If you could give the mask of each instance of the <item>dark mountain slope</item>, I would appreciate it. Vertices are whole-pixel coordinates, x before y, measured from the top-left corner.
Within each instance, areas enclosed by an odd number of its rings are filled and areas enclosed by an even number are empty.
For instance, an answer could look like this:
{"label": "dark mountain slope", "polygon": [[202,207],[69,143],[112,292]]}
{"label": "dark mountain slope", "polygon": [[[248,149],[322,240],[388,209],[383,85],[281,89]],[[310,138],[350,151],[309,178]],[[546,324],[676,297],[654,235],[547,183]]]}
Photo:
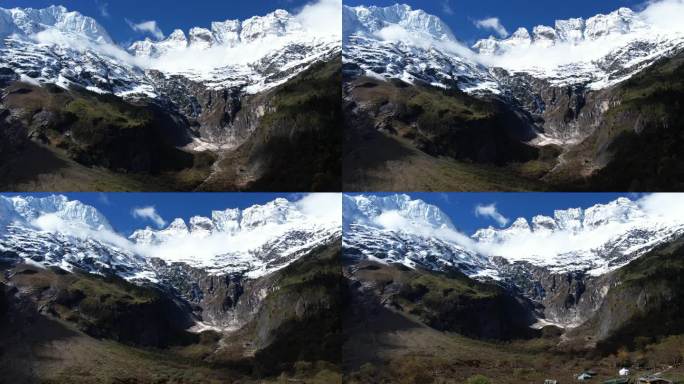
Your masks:
{"label": "dark mountain slope", "polygon": [[505,289],[492,284],[477,282],[457,271],[446,273],[439,273],[417,270],[410,270],[401,266],[389,266],[368,262],[361,262],[346,268],[353,283],[352,287],[377,297],[378,301],[388,308],[405,314],[437,330],[458,333],[472,338],[506,340],[532,337],[537,333],[529,327],[535,322],[532,306],[527,302],[508,293]]}
{"label": "dark mountain slope", "polygon": [[340,103],[341,95],[341,60],[339,56],[329,61],[317,63],[285,84],[257,97],[244,100],[243,110],[252,110],[261,105],[266,112],[257,123],[253,134],[235,151],[227,154],[218,163],[219,170],[200,187],[205,190],[230,190],[335,191],[341,190],[341,154],[342,116]]}
{"label": "dark mountain slope", "polygon": [[654,342],[671,335],[684,334],[684,242],[681,240],[655,250],[615,272],[613,284],[595,315],[579,328],[571,331],[569,335],[584,340],[590,345],[595,345],[599,351],[614,352],[621,347],[634,348],[636,339],[642,344]]}
{"label": "dark mountain slope", "polygon": [[621,102],[607,112],[603,124],[587,142],[592,145],[598,160],[608,164],[600,170],[590,179],[590,188],[601,190],[662,191],[681,191],[684,187],[684,158],[681,151],[684,142],[684,53],[672,58],[663,60],[647,70],[642,72],[619,86],[616,92]]}

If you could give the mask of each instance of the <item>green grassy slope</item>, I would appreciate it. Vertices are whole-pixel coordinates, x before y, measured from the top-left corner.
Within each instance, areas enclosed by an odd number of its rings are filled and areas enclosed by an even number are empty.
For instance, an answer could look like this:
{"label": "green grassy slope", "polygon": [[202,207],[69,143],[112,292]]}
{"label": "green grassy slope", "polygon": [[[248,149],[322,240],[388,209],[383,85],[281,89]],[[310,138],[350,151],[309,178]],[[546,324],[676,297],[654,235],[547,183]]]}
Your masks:
{"label": "green grassy slope", "polygon": [[22,137],[15,141],[10,151],[6,148],[0,156],[4,160],[0,166],[0,185],[9,190],[182,190],[191,189],[208,176],[214,155],[206,153],[189,153],[176,148],[188,142],[181,123],[151,104],[131,104],[111,95],[99,95],[79,89],[67,91],[50,84],[40,88],[16,82],[5,89],[3,104],[15,117],[0,119],[3,136]]}

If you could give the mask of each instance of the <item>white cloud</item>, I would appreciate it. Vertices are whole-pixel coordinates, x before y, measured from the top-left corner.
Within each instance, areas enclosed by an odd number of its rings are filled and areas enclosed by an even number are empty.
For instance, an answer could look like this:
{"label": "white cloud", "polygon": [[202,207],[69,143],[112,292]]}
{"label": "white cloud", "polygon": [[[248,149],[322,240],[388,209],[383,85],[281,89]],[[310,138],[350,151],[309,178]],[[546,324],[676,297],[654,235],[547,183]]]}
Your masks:
{"label": "white cloud", "polygon": [[[234,255],[251,250],[257,249],[270,240],[276,239],[287,231],[289,226],[270,224],[253,230],[244,230],[234,234],[218,232],[205,237],[192,235],[173,237],[160,244],[152,245],[131,245],[132,249],[137,253],[149,258],[159,258],[171,262],[179,262],[184,261],[203,262],[207,265],[212,265],[211,260],[220,255],[230,254]],[[240,260],[236,257],[231,259],[231,263],[237,264]]]}
{"label": "white cloud", "polygon": [[469,48],[456,41],[450,40],[446,41],[438,40],[431,36],[420,32],[407,30],[401,26],[396,24],[392,24],[374,33],[374,36],[384,41],[404,43],[421,48],[426,49],[434,48],[459,56],[476,60],[478,55]]}
{"label": "white cloud", "polygon": [[107,194],[105,193],[99,193],[98,195],[98,199],[102,204],[107,205],[111,205],[111,202]]}
{"label": "white cloud", "polygon": [[158,25],[156,21],[152,20],[144,21],[137,23],[135,23],[127,19],[126,20],[131,29],[137,32],[146,33],[151,35],[159,40],[163,39],[165,35],[164,34]]}
{"label": "white cloud", "polygon": [[381,228],[392,231],[403,232],[414,234],[424,237],[435,237],[445,241],[449,241],[467,248],[471,249],[475,247],[475,242],[468,236],[454,229],[442,226],[437,228],[418,221],[411,220],[403,216],[399,211],[393,210],[383,212],[373,219],[373,224]]}
{"label": "white cloud", "polygon": [[443,0],[442,5],[442,10],[445,14],[450,15],[454,15],[455,12],[454,11],[451,5],[450,0]]}
{"label": "white cloud", "polygon": [[645,211],[648,216],[653,218],[671,222],[684,222],[684,194],[680,193],[657,193],[653,194],[648,194],[640,198],[637,202],[641,209]]}
{"label": "white cloud", "polygon": [[480,29],[487,29],[495,31],[499,36],[504,37],[508,37],[509,33],[497,17],[491,17],[483,19],[474,21],[475,26]]}
{"label": "white cloud", "polygon": [[301,212],[308,216],[318,220],[339,222],[341,226],[342,220],[342,193],[312,193],[306,195],[295,203]]}
{"label": "white cloud", "polygon": [[305,5],[295,16],[306,29],[320,35],[330,35],[341,36],[342,26],[342,0],[319,0]]}
{"label": "white cloud", "polygon": [[100,0],[96,0],[96,5],[102,17],[109,18],[110,14],[108,8],[109,4],[106,2]]}
{"label": "white cloud", "polygon": [[67,34],[55,29],[47,29],[31,36],[37,42],[43,44],[55,44],[69,47],[76,50],[93,50],[114,58],[129,64],[137,64],[136,59],[126,51],[117,45],[108,43],[102,41],[96,42],[80,36],[76,36],[72,34]]}
{"label": "white cloud", "polygon": [[124,237],[114,232],[105,229],[95,230],[88,227],[87,225],[64,220],[55,214],[45,214],[34,220],[31,224],[40,230],[55,233],[59,233],[81,239],[93,239],[111,244],[125,250],[133,250],[134,244]]}
{"label": "white cloud", "polygon": [[664,30],[669,30],[684,31],[684,23],[682,23],[682,15],[684,15],[684,0],[652,0],[647,3],[646,8],[642,11],[640,13],[645,20],[649,23],[655,25]]}
{"label": "white cloud", "polygon": [[159,227],[166,225],[166,221],[158,214],[155,207],[150,206],[148,207],[135,208],[130,212],[135,218],[148,220],[153,222]]}
{"label": "white cloud", "polygon": [[475,215],[478,217],[486,217],[490,218],[494,220],[502,227],[508,224],[510,220],[504,216],[500,213],[498,211],[495,204],[490,204],[488,205],[477,205],[475,208]]}

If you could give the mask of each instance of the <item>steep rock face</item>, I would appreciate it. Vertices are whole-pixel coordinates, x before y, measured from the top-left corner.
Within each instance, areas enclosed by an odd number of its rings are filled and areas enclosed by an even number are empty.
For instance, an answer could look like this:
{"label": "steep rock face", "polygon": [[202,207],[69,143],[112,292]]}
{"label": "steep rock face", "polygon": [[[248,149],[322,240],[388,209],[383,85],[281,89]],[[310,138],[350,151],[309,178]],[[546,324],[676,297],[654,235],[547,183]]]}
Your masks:
{"label": "steep rock face", "polygon": [[[506,95],[511,98],[514,103],[519,103],[522,108],[531,114],[541,133],[546,137],[560,143],[574,144],[582,141],[597,130],[603,121],[604,115],[610,107],[618,103],[608,90],[590,91],[583,85],[554,86],[546,80],[536,78],[531,75],[523,73],[509,73],[504,70],[496,69],[497,77],[506,89]],[[543,139],[539,142],[544,143]]]}
{"label": "steep rock face", "polygon": [[263,300],[273,288],[269,278],[251,280],[239,275],[220,275],[210,274],[203,270],[190,267],[186,264],[178,263],[167,265],[162,262],[156,262],[155,270],[161,277],[164,284],[172,287],[186,300],[193,306],[193,311],[197,314],[199,321],[208,326],[231,331],[237,330],[255,318]]}
{"label": "steep rock face", "polygon": [[257,350],[255,356],[258,371],[268,374],[288,366],[297,361],[324,360],[334,362],[340,362],[342,358],[342,314],[344,309],[343,280],[341,264],[340,244],[339,240],[327,246],[315,249],[306,257],[287,267],[272,278],[275,288],[262,301],[262,305],[251,327],[254,331],[254,346]]}
{"label": "steep rock face", "polygon": [[189,120],[189,126],[202,141],[211,143],[210,147],[223,147],[234,148],[245,142],[257,128],[261,119],[268,109],[266,102],[261,100],[268,100],[268,96],[246,96],[238,89],[211,89],[200,83],[188,79],[182,76],[167,76],[157,71],[150,71],[150,77],[157,88],[162,92],[172,107]]}
{"label": "steep rock face", "polygon": [[[325,62],[318,62],[288,82],[268,92],[268,99],[256,98],[250,100],[250,114],[263,114],[257,131],[236,150],[242,157],[236,162],[229,162],[230,158],[220,163],[221,167],[231,168],[239,181],[231,187],[237,189],[270,190],[275,189],[294,191],[302,189],[316,191],[339,191],[341,182],[342,111],[340,104],[341,61],[338,55]],[[222,184],[220,179],[207,180],[207,187]]]}
{"label": "steep rock face", "polygon": [[634,346],[636,336],[650,340],[660,337],[684,332],[683,324],[684,312],[682,305],[682,240],[662,246],[624,268],[615,272],[612,277],[613,282],[600,306],[592,317],[585,324],[569,333],[577,342],[595,346],[605,351],[611,352],[623,345]]}
{"label": "steep rock face", "polygon": [[[254,321],[259,321],[264,312],[268,313],[263,307],[270,297],[279,295],[283,288],[282,281],[289,281],[294,273],[303,273],[301,265],[315,264],[321,253],[339,252],[339,238],[333,238],[329,242],[308,250],[291,264],[280,270],[255,278],[236,273],[228,274],[217,274],[182,263],[165,263],[160,260],[152,260],[153,267],[163,285],[173,287],[177,294],[193,306],[193,311],[202,325],[231,332],[239,330]],[[332,256],[326,256],[326,262],[334,263]],[[268,344],[269,340],[263,340],[264,345]],[[284,301],[276,305],[287,305]],[[304,313],[296,315],[304,318]],[[267,338],[266,333],[259,337]],[[303,294],[295,291],[291,294]]]}
{"label": "steep rock face", "polygon": [[28,134],[26,126],[21,121],[12,111],[0,103],[0,127],[3,127],[0,131],[0,157],[6,158],[20,151],[24,146],[28,144]]}
{"label": "steep rock face", "polygon": [[[568,158],[579,158],[592,157],[600,169],[594,174],[591,184],[594,189],[614,189],[619,188],[635,190],[679,191],[682,186],[682,165],[684,161],[676,149],[683,142],[679,133],[684,125],[681,118],[682,106],[679,101],[684,93],[684,82],[681,77],[684,72],[684,54],[679,54],[673,57],[661,60],[648,70],[644,71],[621,84],[613,91],[618,102],[611,105],[598,129],[582,145],[570,150]],[[630,173],[620,172],[621,169],[632,169]],[[643,156],[631,156],[636,152]]]}
{"label": "steep rock face", "polygon": [[544,321],[564,327],[572,328],[580,325],[593,316],[603,302],[606,293],[610,288],[612,280],[609,276],[593,277],[581,272],[555,273],[543,267],[537,267],[529,263],[509,263],[502,259],[495,260],[503,280],[515,290],[520,292],[526,297],[540,304]]}

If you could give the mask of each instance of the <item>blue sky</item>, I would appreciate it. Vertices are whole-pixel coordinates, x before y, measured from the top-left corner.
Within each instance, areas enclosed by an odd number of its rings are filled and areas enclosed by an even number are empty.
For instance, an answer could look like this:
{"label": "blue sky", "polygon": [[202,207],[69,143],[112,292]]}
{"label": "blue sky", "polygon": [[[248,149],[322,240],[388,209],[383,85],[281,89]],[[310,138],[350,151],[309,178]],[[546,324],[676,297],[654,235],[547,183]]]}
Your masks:
{"label": "blue sky", "polygon": [[[127,235],[133,231],[148,226],[155,226],[152,221],[133,217],[132,211],[137,208],[154,207],[159,215],[167,222],[179,217],[187,220],[193,216],[210,216],[212,211],[233,208],[243,209],[258,204],[264,204],[281,197],[294,202],[305,196],[301,194],[269,193],[64,193],[69,198],[93,206],[103,213],[118,232]],[[471,234],[482,227],[499,226],[492,218],[475,215],[476,206],[495,204],[498,212],[511,221],[519,217],[524,217],[530,220],[537,215],[552,215],[556,209],[587,208],[597,204],[604,204],[621,197],[627,197],[634,200],[642,196],[637,195],[610,193],[407,193],[414,199],[419,199],[439,207],[450,217],[459,230]],[[43,197],[51,195],[50,193],[24,193],[20,194],[2,194],[7,197],[17,195]],[[375,193],[379,196],[393,195],[393,193]]]}
{"label": "blue sky", "polygon": [[[118,232],[128,235],[137,229],[143,228],[148,225],[154,227],[153,221],[134,218],[132,212],[136,208],[153,206],[161,217],[168,222],[179,217],[187,220],[193,216],[210,216],[213,210],[225,210],[229,208],[238,208],[243,209],[258,204],[263,204],[282,197],[292,201],[298,200],[303,195],[263,193],[63,193],[71,200],[78,200],[88,205],[94,206],[104,215]],[[53,195],[49,193],[23,193],[21,194],[2,194],[6,196],[30,196],[43,197]]]}
{"label": "blue sky", "polygon": [[519,27],[526,27],[530,29],[539,24],[552,25],[556,19],[565,19],[575,17],[590,17],[600,13],[608,13],[624,6],[637,9],[644,4],[645,0],[584,0],[562,1],[537,0],[394,0],[344,0],[344,4],[349,6],[364,5],[388,6],[397,3],[409,4],[415,9],[422,9],[431,14],[437,15],[450,25],[456,36],[460,39],[470,44],[493,33],[492,31],[475,28],[474,21],[497,16],[510,34]]}
{"label": "blue sky", "polygon": [[[493,219],[485,217],[477,217],[475,213],[476,206],[495,204],[499,213],[512,221],[519,217],[524,217],[530,220],[537,215],[544,215],[553,216],[554,210],[573,208],[587,208],[597,204],[604,204],[612,201],[620,197],[627,197],[634,200],[637,196],[609,193],[407,193],[414,199],[419,199],[438,207],[450,217],[459,230],[468,234],[472,234],[478,229],[485,227],[498,225]],[[393,195],[393,193],[376,193],[375,195],[382,196]]]}
{"label": "blue sky", "polygon": [[229,19],[238,19],[242,20],[254,16],[266,14],[280,8],[295,12],[309,2],[309,0],[258,0],[254,1],[222,0],[194,0],[190,2],[183,0],[1,0],[0,7],[4,8],[23,7],[43,8],[52,5],[62,5],[85,15],[93,17],[106,28],[115,41],[122,43],[126,43],[142,39],[145,35],[132,30],[126,21],[128,19],[135,23],[151,20],[155,20],[163,32],[167,35],[177,28],[182,29],[187,32],[191,27],[209,27],[212,21],[221,21]]}

